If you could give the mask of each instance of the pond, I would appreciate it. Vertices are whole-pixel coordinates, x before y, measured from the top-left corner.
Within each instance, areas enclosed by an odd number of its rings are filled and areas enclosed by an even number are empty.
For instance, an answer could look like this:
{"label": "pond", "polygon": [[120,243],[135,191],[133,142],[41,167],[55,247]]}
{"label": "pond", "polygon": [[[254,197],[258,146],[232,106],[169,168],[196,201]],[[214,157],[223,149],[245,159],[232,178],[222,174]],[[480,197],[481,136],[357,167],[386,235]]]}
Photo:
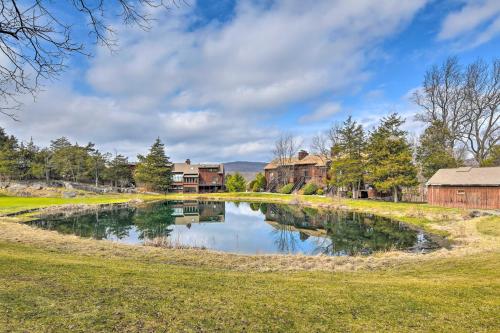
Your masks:
{"label": "pond", "polygon": [[208,201],[167,201],[140,207],[114,208],[106,210],[99,210],[70,216],[58,215],[47,216],[32,222],[33,226],[88,238],[103,239],[130,244],[162,244],[171,247],[188,247],[205,248],[225,252],[245,254],[292,254],[346,256],[392,250],[396,249],[415,252],[425,252],[439,247],[426,233],[408,228],[405,224],[382,217],[346,211],[326,211],[289,205],[259,203]]}

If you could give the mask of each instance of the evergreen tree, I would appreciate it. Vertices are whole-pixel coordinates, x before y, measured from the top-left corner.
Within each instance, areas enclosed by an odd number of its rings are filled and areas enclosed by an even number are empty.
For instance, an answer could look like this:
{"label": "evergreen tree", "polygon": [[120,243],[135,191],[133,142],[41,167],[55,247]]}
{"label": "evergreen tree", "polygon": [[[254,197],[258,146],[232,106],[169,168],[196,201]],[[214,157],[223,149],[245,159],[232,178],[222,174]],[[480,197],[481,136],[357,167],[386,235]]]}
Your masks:
{"label": "evergreen tree", "polygon": [[70,175],[72,174],[70,160],[70,152],[72,145],[66,137],[62,137],[52,141],[50,147],[51,153],[50,164],[52,165],[55,178],[60,179],[69,179]]}
{"label": "evergreen tree", "polygon": [[[77,143],[73,146],[66,137],[62,137],[51,142],[51,149],[52,153],[51,158],[51,164],[55,173],[57,178],[68,180],[76,182],[89,177],[90,172],[94,175],[93,171],[89,171],[89,165],[90,153],[93,148],[93,144],[90,143],[86,146],[81,146]],[[94,176],[90,178],[94,179]]]}
{"label": "evergreen tree", "polygon": [[107,162],[111,154],[107,153],[102,154],[99,150],[95,148],[95,144],[90,143],[86,146],[88,154],[87,158],[87,163],[86,167],[88,176],[94,179],[95,185],[98,186],[99,184],[99,180],[104,178],[106,167]]}
{"label": "evergreen tree", "polygon": [[52,153],[49,148],[44,148],[36,152],[35,158],[31,165],[30,169],[30,173],[34,178],[39,179],[45,179],[48,184],[51,177],[51,172],[52,166],[51,161]]}
{"label": "evergreen tree", "polygon": [[376,189],[385,191],[392,190],[394,201],[398,202],[398,194],[400,186],[414,186],[418,184],[416,177],[416,169],[412,160],[412,150],[406,139],[406,132],[400,128],[404,122],[396,113],[382,119],[380,124],[370,136],[366,152],[367,160],[367,178],[372,182]]}
{"label": "evergreen tree", "polygon": [[19,176],[19,157],[18,144],[17,139],[13,136],[8,137],[1,128],[0,139],[0,174],[2,178],[8,180],[17,179]]}
{"label": "evergreen tree", "polygon": [[171,163],[165,153],[164,145],[158,137],[152,146],[148,155],[146,156],[138,155],[139,162],[135,171],[134,176],[136,183],[141,185],[150,190],[163,192],[167,192],[171,183]]}
{"label": "evergreen tree", "polygon": [[489,167],[500,166],[500,144],[495,146],[491,149],[491,150],[487,158],[482,162],[481,166],[485,167]]}
{"label": "evergreen tree", "polygon": [[260,171],[256,176],[255,180],[252,182],[250,190],[254,192],[258,192],[263,191],[266,189],[267,183],[265,176]]}
{"label": "evergreen tree", "polygon": [[22,179],[34,179],[38,178],[37,175],[37,156],[40,150],[34,143],[32,139],[26,144],[20,143],[18,154],[18,159],[19,177]]}
{"label": "evergreen tree", "polygon": [[132,183],[133,177],[131,169],[129,165],[128,159],[122,155],[118,154],[110,161],[108,166],[107,173],[107,178],[112,181],[113,186],[117,187],[119,186],[121,187],[130,185]]}
{"label": "evergreen tree", "polygon": [[246,187],[246,181],[242,175],[240,173],[236,172],[235,174],[227,176],[226,184],[226,188],[228,192],[244,192]]}
{"label": "evergreen tree", "polygon": [[421,168],[423,176],[428,180],[438,170],[442,168],[454,168],[459,166],[460,162],[456,160],[450,147],[451,145],[452,137],[447,127],[440,121],[434,121],[424,132],[420,137],[416,158]]}
{"label": "evergreen tree", "polygon": [[365,147],[365,134],[362,125],[352,120],[352,117],[349,117],[338,131],[338,141],[332,149],[333,160],[331,164],[330,173],[332,177],[331,183],[337,187],[346,187],[351,189],[353,198],[357,198],[359,190],[363,181],[364,170],[363,159],[363,151]]}

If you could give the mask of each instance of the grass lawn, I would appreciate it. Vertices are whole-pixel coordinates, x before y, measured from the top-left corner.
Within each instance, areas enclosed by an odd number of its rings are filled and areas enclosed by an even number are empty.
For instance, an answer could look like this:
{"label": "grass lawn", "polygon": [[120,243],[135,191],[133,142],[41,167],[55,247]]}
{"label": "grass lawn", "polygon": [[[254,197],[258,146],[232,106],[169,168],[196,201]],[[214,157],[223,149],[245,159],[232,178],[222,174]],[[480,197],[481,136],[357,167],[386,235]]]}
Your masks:
{"label": "grass lawn", "polygon": [[[13,332],[80,331],[99,332],[201,332],[205,331],[308,332],[496,332],[500,329],[500,222],[499,216],[466,219],[467,212],[420,205],[384,203],[361,201],[342,201],[334,205],[399,217],[412,218],[433,228],[445,228],[457,242],[457,250],[420,256],[404,254],[393,257],[356,258],[348,264],[365,263],[358,268],[336,270],[336,263],[349,261],[345,258],[239,256],[219,254],[205,251],[173,250],[119,245],[67,236],[28,227],[7,219],[0,220],[0,331]],[[36,198],[0,198],[0,209],[2,213],[56,204],[124,202],[137,196],[97,196],[86,198],[64,199]],[[204,198],[279,201],[300,201],[304,204],[318,205],[331,204],[331,199],[273,195],[223,194],[208,196]],[[307,264],[298,271],[285,271],[277,266],[267,273],[258,269],[265,261],[296,262],[303,261]],[[327,261],[332,266],[314,266],[314,262]],[[374,265],[379,259],[384,264]]]}
{"label": "grass lawn", "polygon": [[131,259],[104,259],[75,254],[61,254],[21,245],[0,243],[0,325],[5,331],[32,332],[53,331],[126,332],[187,331],[336,332],[357,331],[362,332],[379,331],[494,332],[500,327],[500,255],[492,254],[434,261],[418,265],[404,265],[395,269],[349,273],[304,272],[298,273],[253,273],[149,263]]}
{"label": "grass lawn", "polygon": [[0,196],[0,215],[3,215],[28,210],[60,205],[67,205],[86,204],[91,205],[115,203],[123,203],[134,199],[149,200],[154,200],[162,197],[163,196],[134,194],[122,194],[118,195],[96,195],[71,198],[51,197],[24,197]]}

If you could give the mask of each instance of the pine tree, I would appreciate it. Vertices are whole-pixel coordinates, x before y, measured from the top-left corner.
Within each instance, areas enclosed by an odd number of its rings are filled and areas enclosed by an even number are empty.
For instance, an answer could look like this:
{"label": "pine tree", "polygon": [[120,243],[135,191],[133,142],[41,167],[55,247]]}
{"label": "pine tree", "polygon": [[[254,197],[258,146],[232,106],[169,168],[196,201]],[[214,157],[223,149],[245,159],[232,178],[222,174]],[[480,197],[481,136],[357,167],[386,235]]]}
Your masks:
{"label": "pine tree", "polygon": [[365,134],[362,125],[352,120],[352,117],[349,117],[338,131],[338,141],[332,149],[333,159],[330,170],[331,178],[331,183],[338,188],[341,187],[346,187],[351,189],[353,198],[357,198],[357,193],[363,181],[364,170],[363,159],[363,152],[365,145]]}
{"label": "pine tree", "polygon": [[50,162],[55,178],[60,179],[70,179],[72,174],[70,156],[71,149],[72,145],[66,137],[62,137],[55,140],[51,141],[50,149],[51,151],[50,158]]}
{"label": "pine tree", "polygon": [[93,143],[89,142],[86,148],[86,163],[85,167],[86,171],[86,176],[94,180],[95,185],[98,186],[100,181],[102,181],[104,177],[106,169],[106,165],[110,157],[110,153],[102,153],[97,149]]}
{"label": "pine tree", "polygon": [[367,179],[372,182],[376,189],[384,191],[392,190],[394,201],[398,202],[398,194],[400,186],[414,186],[418,184],[416,176],[416,169],[412,160],[412,150],[406,139],[406,132],[400,128],[404,122],[396,113],[382,119],[380,124],[370,136],[366,152],[367,158]]}
{"label": "pine tree", "polygon": [[19,166],[19,147],[17,139],[13,136],[8,137],[0,127],[0,176],[4,179],[10,180],[19,178],[20,169]]}
{"label": "pine tree", "polygon": [[118,154],[109,163],[107,171],[107,178],[112,181],[113,185],[117,187],[126,186],[131,185],[133,178],[132,172],[129,165],[128,158],[122,155]]}
{"label": "pine tree", "polygon": [[450,142],[452,141],[452,137],[447,127],[440,121],[434,121],[424,132],[420,137],[419,144],[416,157],[421,167],[423,176],[428,180],[438,170],[442,168],[453,168],[458,167],[461,163],[454,158],[453,151],[450,151]]}
{"label": "pine tree", "polygon": [[171,164],[168,157],[166,155],[164,145],[158,137],[152,146],[148,155],[146,156],[138,155],[139,162],[135,171],[134,176],[136,183],[150,190],[163,192],[167,192],[171,183]]}

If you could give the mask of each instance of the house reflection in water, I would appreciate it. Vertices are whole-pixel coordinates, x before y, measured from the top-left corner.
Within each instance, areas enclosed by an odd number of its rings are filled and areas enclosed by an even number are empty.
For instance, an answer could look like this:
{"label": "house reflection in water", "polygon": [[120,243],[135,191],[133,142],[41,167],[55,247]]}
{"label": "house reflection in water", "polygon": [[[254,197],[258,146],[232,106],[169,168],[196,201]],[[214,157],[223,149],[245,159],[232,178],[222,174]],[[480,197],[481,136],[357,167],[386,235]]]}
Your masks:
{"label": "house reflection in water", "polygon": [[174,217],[176,225],[185,225],[189,228],[193,223],[208,222],[225,222],[225,203],[216,201],[174,201],[170,203],[173,211],[172,216]]}

